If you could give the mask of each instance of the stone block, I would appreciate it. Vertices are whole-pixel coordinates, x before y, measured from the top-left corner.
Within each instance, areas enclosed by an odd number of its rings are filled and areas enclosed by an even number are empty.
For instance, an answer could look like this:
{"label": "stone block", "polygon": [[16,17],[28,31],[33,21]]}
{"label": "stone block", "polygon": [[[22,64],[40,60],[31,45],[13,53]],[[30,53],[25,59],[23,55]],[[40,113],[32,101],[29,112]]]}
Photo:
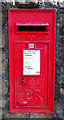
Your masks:
{"label": "stone block", "polygon": [[60,85],[61,84],[63,83],[64,85],[64,76],[61,76],[57,77],[57,81]]}
{"label": "stone block", "polygon": [[6,85],[5,81],[2,81],[2,95],[6,95],[8,92],[8,87]]}
{"label": "stone block", "polygon": [[0,76],[0,95],[7,95],[8,91],[8,88],[6,84],[6,81],[3,81],[2,76],[1,74]]}
{"label": "stone block", "polygon": [[58,59],[62,59],[64,55],[63,48],[62,47],[58,47],[57,51],[58,53]]}
{"label": "stone block", "polygon": [[8,64],[8,60],[6,59],[5,59],[2,65],[2,73],[3,75],[7,73]]}
{"label": "stone block", "polygon": [[59,19],[62,24],[64,21],[64,13],[61,12],[60,14],[60,18]]}
{"label": "stone block", "polygon": [[0,8],[2,6],[2,2],[0,0]]}
{"label": "stone block", "polygon": [[58,42],[58,47],[59,47],[63,48],[64,46],[64,38],[61,37]]}
{"label": "stone block", "polygon": [[23,1],[19,0],[16,0],[14,1],[22,4],[23,3],[31,3],[29,2],[36,3],[37,5],[38,1],[39,0],[21,0]]}
{"label": "stone block", "polygon": [[64,95],[64,89],[62,88],[60,88],[60,93]]}
{"label": "stone block", "polygon": [[6,39],[4,34],[2,35],[0,35],[0,48],[4,48],[6,44]]}
{"label": "stone block", "polygon": [[7,54],[7,53],[4,49],[2,52],[2,58],[3,62],[5,58],[6,60]]}
{"label": "stone block", "polygon": [[4,118],[12,118],[10,119],[14,118],[12,119],[17,118],[15,119],[22,118],[20,119],[25,118],[29,118],[29,113],[11,113],[8,111],[3,111]]}
{"label": "stone block", "polygon": [[0,109],[0,118],[2,118],[2,109]]}
{"label": "stone block", "polygon": [[25,3],[25,0],[14,0],[15,2],[24,3]]}
{"label": "stone block", "polygon": [[64,23],[60,28],[60,32],[59,30],[60,34],[60,35],[64,35]]}
{"label": "stone block", "polygon": [[2,7],[0,7],[0,13],[2,13]]}
{"label": "stone block", "polygon": [[2,22],[2,12],[0,12],[0,22]]}
{"label": "stone block", "polygon": [[2,75],[0,75],[0,95],[2,95]]}
{"label": "stone block", "polygon": [[6,107],[4,106],[6,105],[8,101],[4,98],[0,97],[0,105],[1,109],[2,107]]}
{"label": "stone block", "polygon": [[45,118],[43,119],[48,118],[55,118],[55,114],[51,114],[45,113],[47,114],[41,113],[31,113],[30,116],[30,118]]}
{"label": "stone block", "polygon": [[2,75],[2,50],[0,50],[0,75]]}
{"label": "stone block", "polygon": [[0,34],[0,48],[2,48],[2,36]]}
{"label": "stone block", "polygon": [[30,3],[30,2],[35,3],[37,4],[38,2],[38,0],[25,0],[25,2]]}
{"label": "stone block", "polygon": [[64,106],[64,102],[62,101],[57,102],[56,100],[55,109],[56,113],[58,116],[58,118],[62,118],[62,120],[64,120],[63,110]]}
{"label": "stone block", "polygon": [[2,30],[0,28],[0,36],[2,34]]}

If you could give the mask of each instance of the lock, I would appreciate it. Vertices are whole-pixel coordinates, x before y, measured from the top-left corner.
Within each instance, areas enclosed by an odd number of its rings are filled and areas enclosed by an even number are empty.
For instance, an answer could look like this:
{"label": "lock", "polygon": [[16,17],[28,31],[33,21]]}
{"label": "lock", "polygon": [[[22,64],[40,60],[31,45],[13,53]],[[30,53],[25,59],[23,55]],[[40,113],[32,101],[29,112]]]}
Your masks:
{"label": "lock", "polygon": [[22,84],[24,81],[24,77],[22,77],[22,82],[21,80]]}

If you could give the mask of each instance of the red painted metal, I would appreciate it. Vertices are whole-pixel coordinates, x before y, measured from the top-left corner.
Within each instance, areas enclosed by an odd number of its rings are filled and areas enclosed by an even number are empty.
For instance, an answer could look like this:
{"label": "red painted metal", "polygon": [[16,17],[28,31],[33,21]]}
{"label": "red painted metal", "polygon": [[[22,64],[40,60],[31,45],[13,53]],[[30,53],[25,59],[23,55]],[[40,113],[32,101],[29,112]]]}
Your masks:
{"label": "red painted metal", "polygon": [[[10,112],[32,112],[49,113],[53,113],[54,111],[54,92],[55,74],[55,43],[56,25],[56,10],[54,9],[9,9],[9,13],[8,11],[9,17],[9,69],[10,87]],[[38,70],[35,75],[33,74],[24,74],[24,54],[25,50],[26,50],[31,52],[31,49],[34,53],[34,50],[40,52],[40,74]],[[30,42],[31,43],[35,46],[33,48],[29,47]]]}

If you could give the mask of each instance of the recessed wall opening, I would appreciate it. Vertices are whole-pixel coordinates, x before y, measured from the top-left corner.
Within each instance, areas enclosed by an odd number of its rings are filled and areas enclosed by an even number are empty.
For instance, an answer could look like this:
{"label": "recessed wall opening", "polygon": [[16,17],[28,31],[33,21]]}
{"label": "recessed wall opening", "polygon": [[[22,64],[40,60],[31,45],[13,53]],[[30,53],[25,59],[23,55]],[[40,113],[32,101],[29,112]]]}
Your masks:
{"label": "recessed wall opening", "polygon": [[31,31],[35,31],[35,32],[39,31],[43,32],[47,32],[47,26],[18,26],[18,31],[22,31],[20,32],[26,31],[30,32]]}

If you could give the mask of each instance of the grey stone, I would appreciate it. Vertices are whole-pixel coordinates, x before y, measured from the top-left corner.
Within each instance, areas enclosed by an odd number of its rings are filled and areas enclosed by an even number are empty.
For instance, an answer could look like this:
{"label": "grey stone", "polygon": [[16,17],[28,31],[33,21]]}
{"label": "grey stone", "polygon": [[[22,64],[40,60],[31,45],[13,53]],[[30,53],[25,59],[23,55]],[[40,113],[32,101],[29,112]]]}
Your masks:
{"label": "grey stone", "polygon": [[55,114],[52,114],[48,113],[50,114],[46,113],[47,114],[43,113],[30,113],[30,118],[55,118]]}
{"label": "grey stone", "polygon": [[4,105],[6,105],[8,101],[5,99],[1,97],[0,98],[0,107],[2,108],[6,106]]}
{"label": "grey stone", "polygon": [[2,50],[0,50],[0,75],[2,75]]}
{"label": "grey stone", "polygon": [[30,3],[28,2],[32,2],[37,4],[38,2],[38,0],[25,0],[25,2]]}
{"label": "grey stone", "polygon": [[62,27],[60,29],[60,35],[64,35],[64,25],[62,25]]}
{"label": "grey stone", "polygon": [[0,48],[3,48],[5,45],[6,44],[5,35],[0,35]]}
{"label": "grey stone", "polygon": [[6,95],[8,93],[8,89],[4,80],[2,83],[2,95]]}
{"label": "grey stone", "polygon": [[3,113],[4,118],[29,118],[29,113],[11,113],[8,111],[4,112],[6,111],[1,112]]}

